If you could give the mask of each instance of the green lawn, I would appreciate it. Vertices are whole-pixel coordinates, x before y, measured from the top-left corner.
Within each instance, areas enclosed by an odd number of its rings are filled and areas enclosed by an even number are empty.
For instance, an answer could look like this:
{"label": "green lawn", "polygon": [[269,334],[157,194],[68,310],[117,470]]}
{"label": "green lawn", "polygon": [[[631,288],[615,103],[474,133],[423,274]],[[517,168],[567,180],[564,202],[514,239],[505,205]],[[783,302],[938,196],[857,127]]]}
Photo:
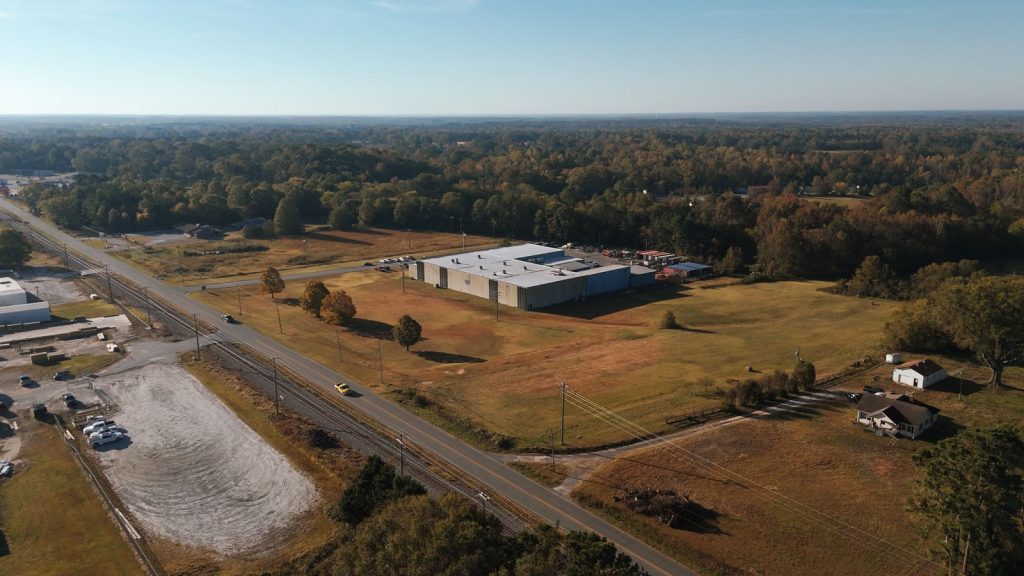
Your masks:
{"label": "green lawn", "polygon": [[89,318],[111,316],[120,314],[121,310],[116,306],[104,300],[94,300],[89,299],[81,301],[55,305],[51,307],[51,312],[53,316],[67,319],[72,319],[78,316],[82,316]]}

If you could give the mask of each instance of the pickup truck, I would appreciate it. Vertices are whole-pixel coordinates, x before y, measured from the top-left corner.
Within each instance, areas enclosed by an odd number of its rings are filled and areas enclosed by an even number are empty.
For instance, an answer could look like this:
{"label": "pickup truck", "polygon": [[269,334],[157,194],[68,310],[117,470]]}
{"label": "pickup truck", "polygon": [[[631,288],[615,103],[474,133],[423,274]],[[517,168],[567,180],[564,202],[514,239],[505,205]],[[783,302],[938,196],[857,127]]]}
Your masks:
{"label": "pickup truck", "polygon": [[123,436],[122,432],[115,430],[102,430],[104,431],[92,433],[88,439],[90,446],[95,447],[120,440]]}
{"label": "pickup truck", "polygon": [[113,427],[116,423],[112,420],[99,420],[93,422],[89,424],[83,428],[83,434],[90,435],[98,431]]}

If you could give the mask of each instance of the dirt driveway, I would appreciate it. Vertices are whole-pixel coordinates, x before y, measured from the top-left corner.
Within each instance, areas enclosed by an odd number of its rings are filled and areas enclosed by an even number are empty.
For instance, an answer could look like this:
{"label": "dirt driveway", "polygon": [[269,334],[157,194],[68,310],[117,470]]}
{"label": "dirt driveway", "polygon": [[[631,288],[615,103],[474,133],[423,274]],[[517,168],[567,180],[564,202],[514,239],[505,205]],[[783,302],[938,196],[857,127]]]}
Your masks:
{"label": "dirt driveway", "polygon": [[318,497],[314,484],[242,422],[223,403],[178,364],[153,364],[100,378],[95,386],[108,394],[120,410],[112,415],[127,431],[129,439],[100,448],[97,455],[107,477],[131,513],[151,535],[232,556],[267,549],[288,533],[293,523],[317,503]]}

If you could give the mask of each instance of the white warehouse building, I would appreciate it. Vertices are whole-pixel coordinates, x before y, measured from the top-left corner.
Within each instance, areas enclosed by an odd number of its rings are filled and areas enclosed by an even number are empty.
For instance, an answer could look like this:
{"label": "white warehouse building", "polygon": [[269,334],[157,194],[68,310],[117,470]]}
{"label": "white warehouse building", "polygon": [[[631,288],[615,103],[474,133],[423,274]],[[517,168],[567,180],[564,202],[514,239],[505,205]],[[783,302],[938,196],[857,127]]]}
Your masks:
{"label": "white warehouse building", "polygon": [[38,322],[45,322],[51,320],[50,308],[48,302],[42,301],[30,302],[27,292],[13,279],[9,277],[1,277],[0,282],[0,325],[20,324]]}
{"label": "white warehouse building", "polygon": [[532,310],[571,301],[582,301],[590,296],[629,289],[638,277],[646,276],[647,269],[632,270],[629,266],[616,265],[581,268],[579,259],[567,257],[561,249],[531,244],[514,246],[459,254],[422,260],[410,265],[410,276],[438,287],[455,290],[524,310]]}

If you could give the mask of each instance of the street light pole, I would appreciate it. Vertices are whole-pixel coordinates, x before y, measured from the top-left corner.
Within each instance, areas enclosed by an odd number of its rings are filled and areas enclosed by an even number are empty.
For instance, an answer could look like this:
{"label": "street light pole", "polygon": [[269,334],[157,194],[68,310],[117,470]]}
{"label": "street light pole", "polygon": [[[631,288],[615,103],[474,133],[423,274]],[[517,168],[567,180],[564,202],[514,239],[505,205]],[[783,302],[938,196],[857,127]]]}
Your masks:
{"label": "street light pole", "polygon": [[238,313],[240,317],[242,314],[242,310],[240,294],[240,286],[236,285],[236,294],[238,309]]}
{"label": "street light pole", "polygon": [[340,330],[336,328],[336,337],[339,363],[343,362],[342,361],[342,347],[340,337]]}
{"label": "street light pole", "polygon": [[66,269],[70,270],[69,263],[68,253],[67,250],[67,245],[62,243],[64,259],[64,264]]}

